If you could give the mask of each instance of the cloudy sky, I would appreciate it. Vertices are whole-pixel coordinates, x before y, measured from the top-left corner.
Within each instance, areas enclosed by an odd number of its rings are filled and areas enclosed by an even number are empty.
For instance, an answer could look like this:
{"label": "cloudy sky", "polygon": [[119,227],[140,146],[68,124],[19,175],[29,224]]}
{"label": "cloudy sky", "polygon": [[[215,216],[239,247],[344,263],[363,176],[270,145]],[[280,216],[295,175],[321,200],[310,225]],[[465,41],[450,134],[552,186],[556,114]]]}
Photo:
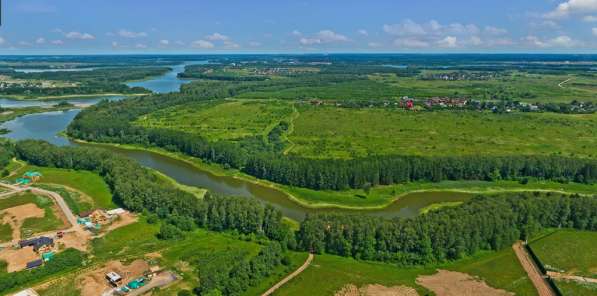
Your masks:
{"label": "cloudy sky", "polygon": [[2,22],[0,29],[0,54],[63,53],[158,53],[163,52],[202,53],[251,52],[580,52],[597,53],[597,0],[341,0],[209,0],[13,0],[3,1]]}

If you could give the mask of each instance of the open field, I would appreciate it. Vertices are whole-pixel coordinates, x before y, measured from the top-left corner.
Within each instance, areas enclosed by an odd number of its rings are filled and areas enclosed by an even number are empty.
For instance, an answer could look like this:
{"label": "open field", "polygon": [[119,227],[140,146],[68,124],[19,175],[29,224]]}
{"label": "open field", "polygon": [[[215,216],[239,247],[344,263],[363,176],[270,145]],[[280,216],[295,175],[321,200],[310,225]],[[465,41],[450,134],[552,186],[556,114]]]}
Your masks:
{"label": "open field", "polygon": [[575,275],[597,279],[597,253],[595,247],[597,243],[597,232],[570,230],[558,230],[530,243],[531,248],[547,268],[568,275]]}
{"label": "open field", "polygon": [[95,173],[88,171],[82,171],[43,167],[31,166],[28,165],[20,169],[11,179],[15,179],[27,171],[38,171],[43,175],[38,183],[56,184],[69,187],[83,194],[92,199],[92,207],[105,208],[115,208],[116,206],[112,201],[112,196],[107,185],[100,176]]}
{"label": "open field", "polygon": [[581,283],[573,281],[559,280],[555,282],[562,293],[567,296],[597,296],[597,284]]}
{"label": "open field", "polygon": [[597,115],[533,114],[526,113],[496,114],[481,112],[415,112],[381,109],[350,109],[318,106],[299,108],[300,116],[294,120],[294,131],[288,138],[294,145],[289,154],[318,158],[352,158],[373,155],[401,154],[406,155],[468,155],[480,153],[494,155],[521,154],[559,154],[567,156],[588,157],[596,157],[593,147],[597,144]]}
{"label": "open field", "polygon": [[264,101],[229,101],[221,103],[193,103],[157,111],[138,119],[136,123],[145,127],[162,128],[198,134],[212,141],[221,140],[231,140],[254,136],[264,136],[282,120],[288,117],[293,112],[292,107],[288,102]]}
{"label": "open field", "polygon": [[[421,296],[430,292],[417,284],[417,277],[436,274],[436,267],[414,268],[399,268],[390,264],[368,262],[328,255],[316,255],[314,261],[311,266],[295,279],[279,289],[276,295],[332,295],[342,289],[345,285],[350,284],[360,287],[372,284],[379,284],[387,287],[396,286],[405,286],[415,288]],[[493,288],[506,290],[523,296],[530,295],[536,295],[534,288],[510,248],[499,252],[489,252],[437,267],[441,269],[455,271],[470,275],[485,283]]]}
{"label": "open field", "polygon": [[19,239],[22,237],[27,237],[34,234],[59,229],[65,226],[65,221],[61,220],[59,210],[52,200],[46,197],[39,196],[29,193],[23,193],[0,200],[0,209],[3,213],[3,217],[5,224],[11,223],[11,228],[13,232],[13,239]]}

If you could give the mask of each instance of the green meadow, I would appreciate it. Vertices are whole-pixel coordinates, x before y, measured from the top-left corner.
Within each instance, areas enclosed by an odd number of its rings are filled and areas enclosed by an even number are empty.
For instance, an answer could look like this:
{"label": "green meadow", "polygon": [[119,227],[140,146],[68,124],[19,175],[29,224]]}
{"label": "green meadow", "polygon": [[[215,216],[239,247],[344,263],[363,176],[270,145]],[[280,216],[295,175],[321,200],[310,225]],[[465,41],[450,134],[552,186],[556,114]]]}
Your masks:
{"label": "green meadow", "polygon": [[558,230],[539,239],[531,242],[530,246],[545,266],[548,266],[555,270],[561,271],[567,274],[571,274],[586,277],[597,278],[597,254],[596,250],[597,242],[597,232],[588,231],[566,230]]}

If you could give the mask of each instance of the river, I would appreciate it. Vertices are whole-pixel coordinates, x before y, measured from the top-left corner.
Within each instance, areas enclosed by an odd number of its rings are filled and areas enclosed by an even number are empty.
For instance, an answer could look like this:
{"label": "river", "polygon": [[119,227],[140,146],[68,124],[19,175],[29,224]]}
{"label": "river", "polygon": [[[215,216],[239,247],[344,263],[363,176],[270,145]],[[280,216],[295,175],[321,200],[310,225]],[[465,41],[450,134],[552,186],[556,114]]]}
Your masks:
{"label": "river", "polygon": [[[401,197],[398,201],[383,209],[362,211],[331,209],[314,209],[305,207],[293,201],[283,192],[273,188],[227,176],[216,176],[207,171],[202,170],[186,162],[156,153],[142,150],[133,150],[101,146],[114,152],[127,156],[136,160],[141,164],[161,172],[182,184],[204,188],[219,194],[239,196],[254,198],[260,202],[269,204],[280,210],[286,216],[300,221],[308,213],[337,211],[341,212],[362,213],[389,218],[394,217],[412,217],[418,215],[419,210],[434,203],[456,201],[464,201],[470,198],[469,194],[449,192],[435,192],[413,193]],[[57,134],[64,130],[80,110],[74,109],[69,111],[49,112],[26,115],[4,123],[0,127],[12,131],[4,136],[16,140],[25,139],[41,139],[60,146],[69,145],[81,145],[72,142]],[[171,72],[168,79],[163,77],[145,81],[147,86],[156,87],[151,90],[158,92],[180,86],[187,81],[174,82]],[[167,87],[163,82],[168,80],[173,82]],[[185,66],[177,67],[177,71],[182,71]]]}

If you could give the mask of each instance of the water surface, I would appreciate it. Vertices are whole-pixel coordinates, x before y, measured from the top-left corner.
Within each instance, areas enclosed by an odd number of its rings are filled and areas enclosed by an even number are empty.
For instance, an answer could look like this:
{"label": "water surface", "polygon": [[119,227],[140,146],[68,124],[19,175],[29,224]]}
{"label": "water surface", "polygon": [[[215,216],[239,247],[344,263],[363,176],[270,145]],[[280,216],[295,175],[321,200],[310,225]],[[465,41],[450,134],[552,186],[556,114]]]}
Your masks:
{"label": "water surface", "polygon": [[178,78],[177,74],[184,72],[186,66],[190,65],[203,64],[207,64],[207,61],[197,61],[193,62],[187,62],[183,64],[171,66],[170,67],[172,70],[163,75],[159,77],[141,81],[126,83],[130,87],[142,87],[150,90],[155,93],[164,93],[179,92],[181,85],[191,82],[193,80],[186,79],[182,79]]}

